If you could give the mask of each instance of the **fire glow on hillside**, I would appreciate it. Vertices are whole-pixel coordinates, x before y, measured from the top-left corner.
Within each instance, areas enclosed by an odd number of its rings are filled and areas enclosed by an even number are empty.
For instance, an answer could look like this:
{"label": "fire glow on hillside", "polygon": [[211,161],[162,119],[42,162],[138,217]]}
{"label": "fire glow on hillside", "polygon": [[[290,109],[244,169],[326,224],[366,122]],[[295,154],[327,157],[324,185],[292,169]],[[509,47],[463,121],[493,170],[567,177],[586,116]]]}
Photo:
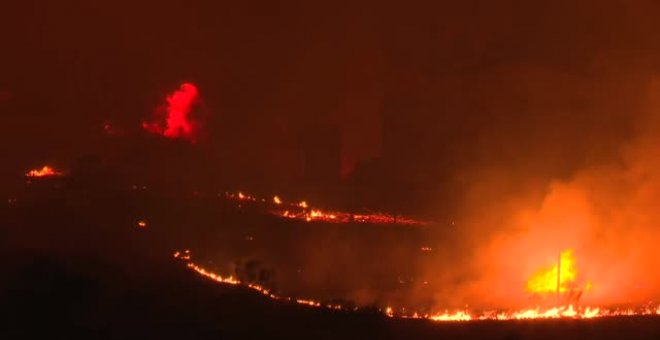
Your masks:
{"label": "fire glow on hillside", "polygon": [[[571,319],[588,319],[621,316],[641,316],[660,315],[660,306],[653,306],[649,305],[636,308],[606,308],[587,306],[581,306],[571,304],[546,308],[539,307],[506,311],[495,310],[481,311],[459,310],[428,313],[404,312],[404,309],[396,309],[390,306],[380,309],[387,317],[400,318],[427,319],[432,321],[449,322],[488,320],[504,321],[509,320],[558,319],[562,318]],[[336,310],[355,310],[355,307],[350,308],[337,304],[326,303],[319,301],[282,296],[277,295],[269,289],[256,284],[244,283],[231,275],[223,276],[213,272],[193,262],[190,255],[190,250],[182,252],[178,251],[174,253],[174,258],[184,261],[189,268],[198,274],[219,283],[231,285],[240,285],[256,291],[270,298],[277,300],[282,300],[318,308],[324,308]]]}
{"label": "fire glow on hillside", "polygon": [[63,174],[50,166],[46,165],[39,169],[34,169],[27,172],[26,175],[28,177],[46,177],[59,176]]}
{"label": "fire glow on hillside", "polygon": [[[410,218],[386,213],[356,213],[337,211],[328,211],[317,208],[310,207],[307,201],[301,201],[297,203],[284,201],[280,196],[276,195],[272,198],[273,206],[267,208],[269,214],[279,217],[309,222],[318,221],[334,223],[357,223],[380,224],[391,224],[415,226],[423,226],[429,223]],[[224,196],[228,199],[243,203],[251,203],[255,204],[268,205],[271,200],[260,198],[241,192],[235,194],[227,192]]]}

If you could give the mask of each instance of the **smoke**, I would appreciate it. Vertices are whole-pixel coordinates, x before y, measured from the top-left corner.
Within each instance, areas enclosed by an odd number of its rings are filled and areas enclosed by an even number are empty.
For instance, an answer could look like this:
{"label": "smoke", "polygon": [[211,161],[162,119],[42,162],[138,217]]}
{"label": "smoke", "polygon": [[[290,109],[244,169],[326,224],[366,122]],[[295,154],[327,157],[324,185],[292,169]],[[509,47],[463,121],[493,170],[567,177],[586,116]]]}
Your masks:
{"label": "smoke", "polygon": [[[459,182],[467,187],[460,205],[460,225],[455,235],[442,241],[448,245],[435,261],[423,266],[422,275],[433,278],[434,302],[437,307],[477,306],[487,308],[504,308],[556,303],[556,297],[532,295],[524,290],[526,282],[538,270],[556,264],[558,255],[565,250],[573,250],[576,259],[577,281],[580,287],[586,287],[580,303],[597,305],[622,305],[646,303],[660,299],[660,275],[654,269],[660,265],[656,247],[660,242],[660,215],[656,212],[660,201],[660,139],[656,132],[660,119],[660,86],[656,80],[646,80],[637,101],[633,100],[625,114],[630,124],[631,137],[618,139],[612,144],[612,136],[601,128],[583,131],[585,138],[597,141],[584,151],[583,162],[570,162],[574,168],[568,171],[544,170],[528,164],[512,162],[509,167],[487,165],[466,169]],[[532,145],[532,149],[547,157],[548,166],[557,162],[550,151],[554,142],[571,152],[585,146],[559,140],[543,139],[543,143]],[[596,106],[602,108],[617,99],[598,97],[604,104]],[[598,143],[610,146],[603,152]],[[589,157],[600,152],[606,157]],[[595,110],[589,115],[597,115],[599,111]],[[492,152],[492,148],[483,148],[487,152]]]}
{"label": "smoke", "polygon": [[182,83],[180,88],[166,98],[166,105],[159,107],[156,111],[156,119],[149,123],[143,121],[143,128],[150,132],[172,139],[182,139],[194,143],[198,140],[201,127],[200,120],[192,115],[194,106],[200,102],[199,92],[196,86],[191,83]]}

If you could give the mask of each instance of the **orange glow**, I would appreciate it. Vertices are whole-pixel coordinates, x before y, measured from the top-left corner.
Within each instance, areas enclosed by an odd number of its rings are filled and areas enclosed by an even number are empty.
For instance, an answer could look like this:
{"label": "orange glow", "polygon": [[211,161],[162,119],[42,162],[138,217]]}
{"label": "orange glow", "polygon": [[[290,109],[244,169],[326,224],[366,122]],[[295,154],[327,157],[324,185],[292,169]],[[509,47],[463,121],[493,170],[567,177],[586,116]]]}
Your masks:
{"label": "orange glow", "polygon": [[568,306],[554,307],[546,309],[525,309],[505,312],[489,311],[478,313],[472,313],[466,310],[459,310],[451,312],[447,311],[440,313],[428,315],[420,315],[417,313],[410,315],[398,315],[392,312],[391,306],[386,310],[385,314],[391,317],[414,318],[422,318],[434,321],[449,322],[460,321],[483,320],[497,320],[501,321],[512,320],[558,319],[562,318],[567,319],[589,319],[607,317],[648,315],[660,315],[660,308],[652,309],[649,308],[636,310],[632,309],[606,309],[590,307],[576,307],[570,305]]}
{"label": "orange glow", "polygon": [[[422,226],[428,223],[398,216],[382,213],[358,214],[346,212],[331,211],[327,211],[317,208],[311,208],[307,201],[302,201],[298,203],[292,203],[284,201],[279,195],[275,195],[272,200],[274,206],[268,213],[279,217],[310,222],[317,221],[337,223],[363,223],[380,224],[415,225]],[[225,197],[231,200],[268,203],[266,199],[259,198],[240,192],[236,193],[238,194],[225,193]]]}
{"label": "orange glow", "polygon": [[454,313],[450,313],[446,312],[442,314],[438,314],[430,316],[429,317],[430,320],[437,321],[468,321],[472,320],[472,316],[466,312],[462,311],[458,311]]}
{"label": "orange glow", "polygon": [[[386,316],[396,318],[407,318],[426,319],[439,322],[465,322],[475,320],[493,320],[497,321],[514,320],[555,319],[586,319],[621,316],[656,315],[660,316],[660,306],[648,307],[635,309],[631,308],[625,309],[609,309],[589,306],[583,307],[571,305],[543,309],[536,308],[506,311],[491,311],[473,312],[466,310],[445,311],[431,314],[409,313],[398,313],[393,307],[389,306],[381,310]],[[316,308],[324,308],[338,310],[347,310],[344,306],[336,304],[326,304],[311,299],[293,298],[276,295],[266,288],[255,284],[245,284],[233,276],[222,276],[212,272],[190,261],[190,249],[183,252],[174,252],[174,258],[185,260],[188,268],[205,277],[220,283],[232,285],[242,285],[275,300],[283,300]]]}
{"label": "orange glow", "polygon": [[140,220],[137,222],[137,226],[140,228],[146,228],[147,226],[147,222],[144,220]]}
{"label": "orange glow", "polygon": [[288,301],[298,304],[316,308],[323,308],[337,310],[345,310],[346,308],[338,304],[325,304],[314,300],[281,296],[274,294],[268,289],[256,284],[245,284],[233,276],[222,276],[212,272],[190,261],[191,257],[189,250],[186,250],[183,254],[177,250],[174,254],[174,258],[181,259],[187,261],[187,267],[204,277],[208,278],[219,283],[233,285],[241,285],[258,292],[272,299]]}
{"label": "orange glow", "polygon": [[26,173],[27,178],[28,177],[44,177],[59,176],[63,174],[53,169],[53,168],[49,166],[45,166],[40,169],[33,169]]}
{"label": "orange glow", "polygon": [[394,316],[393,309],[391,307],[387,307],[385,310],[385,315],[390,316],[388,317],[392,317]]}
{"label": "orange glow", "polygon": [[577,271],[575,267],[575,260],[572,250],[565,250],[560,254],[558,263],[548,268],[540,270],[529,279],[526,286],[526,291],[533,293],[562,293],[567,292],[575,288],[574,284],[577,276]]}

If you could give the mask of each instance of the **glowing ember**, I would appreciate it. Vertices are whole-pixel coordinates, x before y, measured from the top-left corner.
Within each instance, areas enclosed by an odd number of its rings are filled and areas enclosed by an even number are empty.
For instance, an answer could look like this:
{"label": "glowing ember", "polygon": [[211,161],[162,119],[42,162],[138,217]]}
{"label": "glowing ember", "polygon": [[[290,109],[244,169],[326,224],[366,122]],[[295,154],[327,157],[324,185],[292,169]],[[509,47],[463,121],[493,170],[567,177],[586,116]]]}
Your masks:
{"label": "glowing ember", "polygon": [[282,200],[277,196],[275,196],[274,195],[273,200],[274,203],[280,205],[278,204],[282,204]]}
{"label": "glowing ember", "polygon": [[390,307],[387,307],[385,310],[385,314],[390,317],[393,317],[394,316],[393,311],[394,310]]}
{"label": "glowing ember", "polygon": [[144,220],[140,220],[137,222],[137,226],[140,228],[146,228],[147,226],[147,222]]}
{"label": "glowing ember", "polygon": [[49,166],[45,166],[40,169],[33,169],[26,173],[27,178],[28,177],[44,177],[59,176],[63,174],[53,169],[53,168]]}
{"label": "glowing ember", "polygon": [[153,122],[143,122],[142,126],[147,131],[173,139],[184,139],[192,142],[196,142],[196,122],[192,119],[190,115],[194,106],[199,100],[199,93],[197,88],[194,84],[188,83],[183,83],[178,90],[167,97],[165,109],[166,116],[163,122],[161,119]]}
{"label": "glowing ember", "polygon": [[190,250],[185,250],[183,253],[179,251],[176,251],[173,255],[174,258],[176,258],[184,260],[190,260],[191,258],[190,254]]}

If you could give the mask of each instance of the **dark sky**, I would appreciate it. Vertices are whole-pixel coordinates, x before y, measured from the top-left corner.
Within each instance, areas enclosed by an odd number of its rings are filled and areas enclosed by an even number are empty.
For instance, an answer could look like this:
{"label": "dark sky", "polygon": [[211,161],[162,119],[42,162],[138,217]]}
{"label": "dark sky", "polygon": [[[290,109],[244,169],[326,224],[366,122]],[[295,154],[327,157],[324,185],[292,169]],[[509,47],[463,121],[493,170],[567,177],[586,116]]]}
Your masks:
{"label": "dark sky", "polygon": [[340,126],[344,161],[352,169],[358,162],[380,157],[398,165],[398,175],[434,185],[484,169],[504,167],[512,173],[536,173],[545,178],[564,177],[588,163],[612,159],[612,151],[633,134],[643,92],[658,69],[660,30],[656,20],[660,4],[654,1],[443,1],[386,3],[377,1],[339,3],[252,1],[23,1],[3,5],[0,28],[3,47],[0,59],[0,107],[5,131],[2,135],[3,176],[40,163],[94,152],[105,121],[128,134],[137,133],[140,122],[183,80],[197,83],[211,116],[207,128],[217,149],[240,141],[240,160],[230,160],[251,168],[277,167],[278,162],[293,162],[301,131],[321,124]]}

